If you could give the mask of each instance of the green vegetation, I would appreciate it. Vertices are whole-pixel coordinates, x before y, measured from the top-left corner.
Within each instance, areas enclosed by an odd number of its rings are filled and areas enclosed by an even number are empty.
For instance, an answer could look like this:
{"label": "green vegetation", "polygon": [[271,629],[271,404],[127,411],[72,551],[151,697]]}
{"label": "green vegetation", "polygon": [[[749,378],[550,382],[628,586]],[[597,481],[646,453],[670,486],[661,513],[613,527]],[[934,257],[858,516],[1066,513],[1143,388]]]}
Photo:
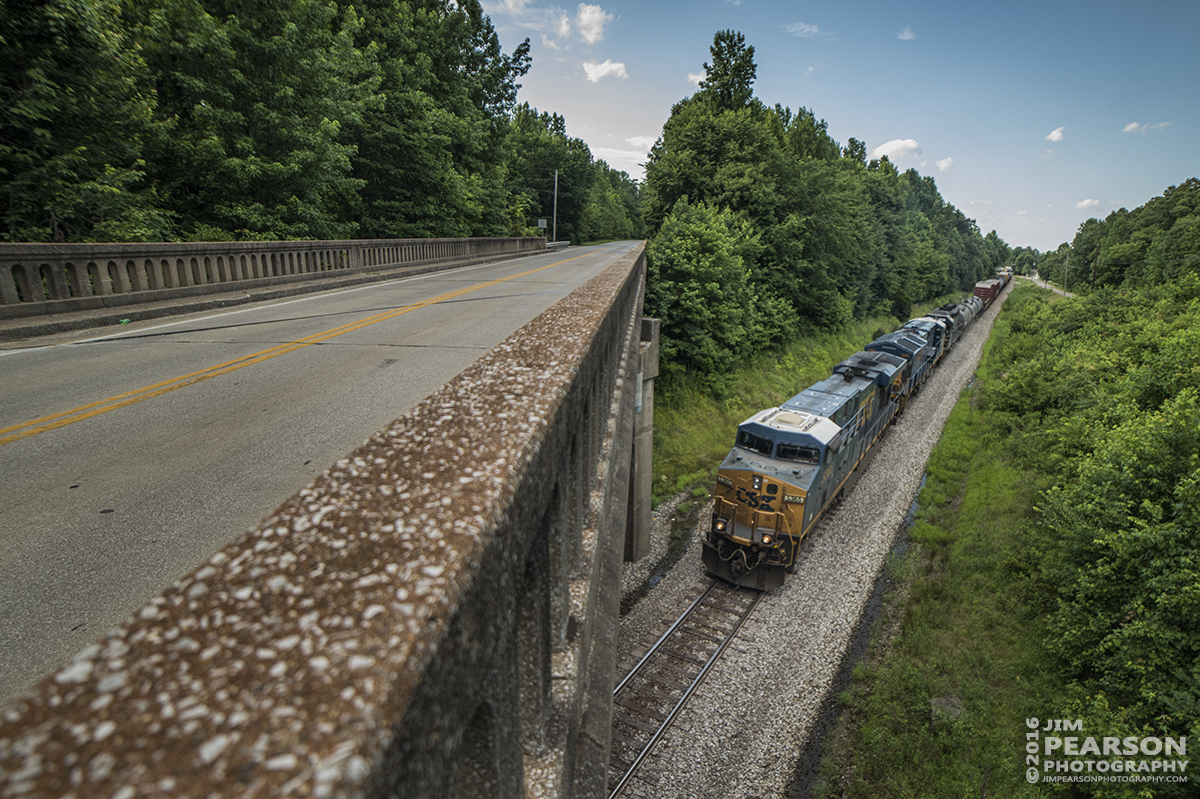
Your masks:
{"label": "green vegetation", "polygon": [[577,240],[637,237],[641,226],[636,183],[593,158],[581,140],[567,138],[562,118],[515,106],[519,80],[531,68],[528,40],[506,55],[478,0],[363,0],[354,4],[311,0],[14,0],[0,6],[0,168],[6,195],[0,239],[11,241],[123,241],[537,235],[536,218],[552,216],[554,169],[559,169],[559,234]]}
{"label": "green vegetation", "polygon": [[753,96],[754,50],[738,32],[716,33],[700,90],[676,104],[650,156],[642,193],[643,215],[652,240],[647,250],[650,278],[646,313],[661,318],[665,383],[685,379],[702,392],[727,397],[732,389],[731,370],[753,354],[777,350],[801,335],[841,329],[852,321],[887,314],[908,319],[913,303],[969,288],[1010,261],[1013,252],[994,232],[983,237],[974,222],[942,199],[933,180],[912,170],[901,173],[885,158],[868,162],[864,145],[853,138],[844,149],[808,109],[769,108]]}
{"label": "green vegetation", "polygon": [[1200,181],[1193,177],[1176,186],[1171,186],[1161,195],[1132,211],[1122,208],[1109,214],[1104,220],[1091,219],[1081,225],[1072,242],[1063,244],[1040,259],[1038,269],[1040,276],[1074,293],[1083,293],[1106,288],[1138,288],[1172,282],[1185,274],[1200,271]]}
{"label": "green vegetation", "polygon": [[[1187,784],[1113,782],[1029,785],[1025,780],[1024,719],[1080,719],[1084,735],[1193,738],[1200,732],[1200,494],[1199,361],[1200,277],[1189,273],[1172,284],[1135,291],[1098,290],[1086,298],[1052,301],[1050,292],[1018,287],[1008,299],[987,347],[975,387],[963,394],[933,455],[893,611],[903,623],[894,643],[883,640],[844,698],[848,731],[838,738],[825,765],[823,791],[830,796],[1015,796],[1054,793],[1108,797],[1190,796]],[[956,696],[965,712],[957,719],[935,718],[930,702]]]}
{"label": "green vegetation", "polygon": [[[850,689],[841,696],[850,732],[838,738],[824,765],[819,796],[900,797],[1020,796],[1026,790],[1024,737],[1026,717],[1048,717],[1057,699],[1053,657],[1045,650],[1046,623],[1038,616],[1030,589],[1013,581],[1012,568],[1039,484],[1037,477],[1012,462],[969,388],[959,401],[930,460],[907,555],[894,574],[904,589],[888,596],[889,613],[898,618],[903,629],[883,658],[880,652],[890,641],[877,637],[866,667],[857,668]],[[937,699],[959,704],[962,716],[934,712]]]}

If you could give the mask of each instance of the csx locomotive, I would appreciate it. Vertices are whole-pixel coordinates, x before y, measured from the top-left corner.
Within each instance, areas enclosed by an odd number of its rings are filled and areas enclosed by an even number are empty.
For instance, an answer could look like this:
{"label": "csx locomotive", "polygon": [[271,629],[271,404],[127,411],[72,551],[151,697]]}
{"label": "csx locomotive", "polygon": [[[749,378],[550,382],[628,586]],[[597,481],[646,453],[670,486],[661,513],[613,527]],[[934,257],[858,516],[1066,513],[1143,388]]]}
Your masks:
{"label": "csx locomotive", "polygon": [[827,510],[856,484],[869,453],[892,422],[977,315],[992,303],[1011,278],[1011,272],[1003,272],[995,279],[978,283],[972,298],[945,305],[870,343],[860,352],[837,365],[832,376],[806,389],[779,406],[759,411],[739,425],[734,446],[718,469],[711,525],[703,543],[702,559],[709,572],[732,583],[765,590],[780,586],[795,569],[801,543]]}

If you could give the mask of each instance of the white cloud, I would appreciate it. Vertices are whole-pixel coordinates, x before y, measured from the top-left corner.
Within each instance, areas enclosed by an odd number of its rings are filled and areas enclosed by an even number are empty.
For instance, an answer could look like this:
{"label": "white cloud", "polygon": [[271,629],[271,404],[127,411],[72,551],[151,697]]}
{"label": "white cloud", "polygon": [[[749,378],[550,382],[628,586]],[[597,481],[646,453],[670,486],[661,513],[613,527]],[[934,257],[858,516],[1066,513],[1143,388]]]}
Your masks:
{"label": "white cloud", "polygon": [[582,39],[590,44],[594,44],[603,38],[603,27],[614,19],[613,15],[604,11],[599,5],[582,4],[578,5],[578,13],[575,21]]}
{"label": "white cloud", "polygon": [[702,71],[695,73],[688,73],[687,78],[688,82],[698,85],[707,78],[706,71]]}
{"label": "white cloud", "polygon": [[645,150],[629,150],[613,148],[592,147],[591,151],[594,157],[604,160],[610,167],[626,172],[638,180],[643,171],[643,166],[649,156]]}
{"label": "white cloud", "polygon": [[897,34],[898,38],[905,41],[914,40],[916,37],[914,32],[909,25]]}
{"label": "white cloud", "polygon": [[644,151],[648,152],[650,148],[654,145],[657,140],[657,137],[647,136],[635,136],[624,139],[627,143]]}
{"label": "white cloud", "polygon": [[785,30],[794,35],[801,38],[813,38],[819,34],[818,26],[798,21],[784,26]]}
{"label": "white cloud", "polygon": [[1160,131],[1166,128],[1171,123],[1167,122],[1159,123],[1154,125],[1146,124],[1140,124],[1136,122],[1132,122],[1125,126],[1122,132],[1135,132],[1144,134],[1151,130],[1156,131]]}
{"label": "white cloud", "polygon": [[938,168],[942,172],[946,171],[952,167],[954,163],[954,159],[951,157],[935,161]]}
{"label": "white cloud", "polygon": [[494,14],[502,12],[514,15],[520,15],[524,13],[528,0],[503,0],[497,5],[490,3],[484,4],[485,11],[489,14]]}
{"label": "white cloud", "polygon": [[566,44],[555,40],[569,38],[573,29],[572,19],[560,8],[542,8],[530,6],[528,0],[503,0],[499,2],[486,2],[482,4],[485,12],[494,17],[501,15],[511,16],[517,27],[540,33],[543,46],[560,51]]}
{"label": "white cloud", "polygon": [[887,142],[875,148],[873,152],[873,158],[879,158],[886,155],[892,161],[910,154],[921,154],[922,150],[918,142],[912,139],[896,139]]}
{"label": "white cloud", "polygon": [[1061,126],[1054,130],[1045,137],[1046,141],[1058,142],[1064,140],[1064,134],[1065,126]]}
{"label": "white cloud", "polygon": [[1100,203],[1100,201],[1096,199],[1086,199],[1079,202],[1074,206],[1078,209],[1087,209],[1097,207]]}
{"label": "white cloud", "polygon": [[988,205],[992,204],[993,200],[982,201],[974,200],[969,201],[969,205]]}
{"label": "white cloud", "polygon": [[586,62],[583,65],[588,80],[592,82],[597,82],[601,79],[608,76],[613,76],[623,78],[629,78],[624,63],[614,62],[609,58],[604,63]]}

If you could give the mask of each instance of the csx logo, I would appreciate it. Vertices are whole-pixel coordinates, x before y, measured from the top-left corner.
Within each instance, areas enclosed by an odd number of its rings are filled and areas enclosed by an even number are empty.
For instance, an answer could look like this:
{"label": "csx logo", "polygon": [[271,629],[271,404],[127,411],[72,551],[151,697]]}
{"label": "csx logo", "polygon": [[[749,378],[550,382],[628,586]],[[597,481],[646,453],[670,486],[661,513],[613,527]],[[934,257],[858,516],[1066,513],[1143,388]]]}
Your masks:
{"label": "csx logo", "polygon": [[[737,493],[737,500],[741,503],[751,508],[770,512],[774,512],[772,504],[778,496],[767,496],[755,491],[742,488],[738,488]],[[777,494],[778,490],[777,486],[768,486],[768,491],[772,494]]]}

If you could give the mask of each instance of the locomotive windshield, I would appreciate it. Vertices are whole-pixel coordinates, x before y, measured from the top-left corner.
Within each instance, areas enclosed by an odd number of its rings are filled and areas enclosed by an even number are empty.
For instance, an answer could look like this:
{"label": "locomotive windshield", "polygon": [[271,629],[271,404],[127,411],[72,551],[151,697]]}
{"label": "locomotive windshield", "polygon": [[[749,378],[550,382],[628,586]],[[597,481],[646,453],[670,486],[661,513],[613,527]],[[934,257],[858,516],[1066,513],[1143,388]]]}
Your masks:
{"label": "locomotive windshield", "polygon": [[781,460],[818,465],[820,461],[820,453],[816,448],[781,443],[778,448],[776,458]]}
{"label": "locomotive windshield", "polygon": [[741,430],[738,434],[737,441],[738,446],[758,452],[769,457],[771,453],[773,442],[766,438],[749,432],[745,430]]}

